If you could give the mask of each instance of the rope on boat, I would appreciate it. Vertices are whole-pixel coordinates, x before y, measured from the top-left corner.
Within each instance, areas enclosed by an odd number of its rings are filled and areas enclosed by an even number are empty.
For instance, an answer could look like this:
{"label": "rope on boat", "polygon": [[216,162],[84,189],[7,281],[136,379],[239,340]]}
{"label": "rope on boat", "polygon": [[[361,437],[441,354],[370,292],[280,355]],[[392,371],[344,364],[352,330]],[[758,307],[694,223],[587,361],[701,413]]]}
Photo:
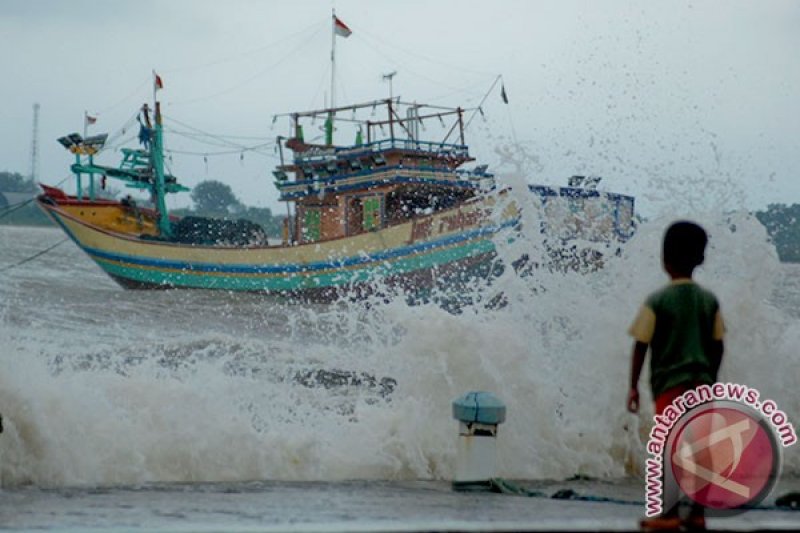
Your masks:
{"label": "rope on boat", "polygon": [[0,269],[0,272],[4,272],[20,266],[29,262],[37,258],[42,256],[69,240],[69,238],[65,238],[61,240],[45,249],[38,252],[18,262],[4,267]]}
{"label": "rope on boat", "polygon": [[270,64],[244,80],[234,85],[211,94],[191,99],[184,100],[170,101],[169,104],[173,106],[189,104],[204,101],[224,95],[237,90],[284,63],[302,49],[309,45],[313,40],[326,26],[323,24],[305,40],[301,42],[295,47],[276,61]]}
{"label": "rope on boat", "polygon": [[[0,207],[0,211],[7,210],[1,213],[0,214],[0,219],[7,217],[9,215],[15,211],[24,207],[35,200],[37,199],[35,195],[29,198],[18,203],[4,206]],[[73,176],[67,175],[66,177],[54,185],[54,187],[61,187],[62,184]]]}
{"label": "rope on boat", "polygon": [[464,125],[465,132],[469,127],[475,117],[479,112],[483,115],[482,107],[484,103],[488,97],[494,89],[498,82],[502,81],[502,75],[497,75],[489,89],[485,94],[480,102]]}
{"label": "rope on boat", "polygon": [[326,27],[330,24],[330,17],[325,17],[324,20],[314,22],[303,28],[293,33],[256,48],[234,54],[218,59],[199,64],[181,66],[163,69],[163,71],[168,74],[197,70],[241,60],[246,57],[255,55],[273,47],[284,44],[296,37],[304,35],[315,28],[322,29]]}
{"label": "rope on boat", "polygon": [[[0,208],[0,211],[5,210],[4,212],[0,213],[0,219],[1,219],[29,204],[36,200],[36,196],[33,196],[27,200]],[[53,187],[59,187],[67,180],[72,176],[68,175],[60,181]]]}
{"label": "rope on boat", "polygon": [[2,207],[5,211],[0,214],[0,219],[1,219],[22,208],[34,201],[35,197],[31,198],[22,202]]}
{"label": "rope on boat", "polygon": [[[489,482],[488,489],[492,492],[503,494],[528,497],[544,498],[562,500],[581,501],[599,503],[609,503],[619,505],[634,505],[644,507],[646,502],[637,500],[629,500],[617,498],[593,495],[583,495],[571,489],[560,489],[550,495],[540,491],[532,491],[501,478],[492,478]],[[775,499],[775,505],[758,505],[747,508],[752,511],[795,511],[800,510],[800,492],[791,492]]]}
{"label": "rope on boat", "polygon": [[196,142],[222,148],[222,150],[212,152],[208,151],[192,151],[169,149],[164,151],[171,154],[180,154],[206,157],[211,156],[239,154],[243,157],[245,152],[250,152],[270,158],[277,159],[271,149],[275,147],[275,141],[255,137],[251,138],[264,141],[260,143],[248,146],[232,140],[245,137],[227,136],[212,134],[190,125],[182,122],[170,116],[164,116],[164,118],[179,125],[192,130],[191,132],[178,130],[171,128],[168,129],[174,134],[188,138]]}

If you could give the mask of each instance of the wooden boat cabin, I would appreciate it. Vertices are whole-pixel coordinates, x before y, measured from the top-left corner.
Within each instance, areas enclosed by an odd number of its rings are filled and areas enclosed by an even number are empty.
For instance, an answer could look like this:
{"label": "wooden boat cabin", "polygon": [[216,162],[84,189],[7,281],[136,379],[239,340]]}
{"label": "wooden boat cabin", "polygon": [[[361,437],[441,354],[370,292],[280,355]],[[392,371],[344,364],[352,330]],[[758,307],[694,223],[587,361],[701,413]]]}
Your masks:
{"label": "wooden boat cabin", "polygon": [[[289,114],[294,134],[289,140],[279,136],[278,144],[281,149],[281,164],[274,172],[281,200],[295,204],[294,215],[288,217],[284,236],[287,241],[300,244],[335,239],[378,230],[459,204],[471,198],[479,191],[493,187],[493,177],[482,165],[469,172],[459,168],[472,160],[464,140],[464,109],[405,103],[395,98],[350,106]],[[304,121],[324,121],[325,144],[315,144],[304,141]],[[353,145],[339,146],[333,144],[333,133],[337,124],[344,124],[356,132]],[[440,142],[422,140],[419,135],[425,131],[425,121],[435,121],[437,128],[446,133]],[[294,154],[291,162],[284,161],[282,140]],[[370,120],[358,120],[357,113],[371,110]],[[372,120],[378,109],[384,118]]]}

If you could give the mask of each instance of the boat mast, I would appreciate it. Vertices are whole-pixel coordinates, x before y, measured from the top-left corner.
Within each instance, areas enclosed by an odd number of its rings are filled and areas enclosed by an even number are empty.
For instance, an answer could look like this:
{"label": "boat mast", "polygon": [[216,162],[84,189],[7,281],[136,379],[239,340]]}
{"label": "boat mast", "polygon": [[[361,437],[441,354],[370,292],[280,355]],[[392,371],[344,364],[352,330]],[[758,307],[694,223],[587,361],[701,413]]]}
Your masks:
{"label": "boat mast", "polygon": [[156,95],[159,88],[158,77],[154,72],[153,96],[155,109],[154,123],[154,137],[150,147],[152,168],[154,172],[155,184],[154,192],[156,207],[158,214],[158,225],[160,233],[164,237],[171,237],[172,233],[171,226],[165,200],[166,194],[163,151],[163,136],[162,119],[159,102]]}
{"label": "boat mast", "polygon": [[336,107],[335,100],[335,54],[336,32],[336,21],[335,8],[332,8],[331,33],[332,37],[331,54],[331,70],[330,111],[325,123],[325,133],[326,145],[331,146],[333,143],[333,135],[335,111],[332,110]]}
{"label": "boat mast", "polygon": [[335,97],[335,53],[336,31],[336,20],[335,9],[332,9],[332,16],[331,33],[332,37],[331,56],[331,89],[330,108],[336,108]]}

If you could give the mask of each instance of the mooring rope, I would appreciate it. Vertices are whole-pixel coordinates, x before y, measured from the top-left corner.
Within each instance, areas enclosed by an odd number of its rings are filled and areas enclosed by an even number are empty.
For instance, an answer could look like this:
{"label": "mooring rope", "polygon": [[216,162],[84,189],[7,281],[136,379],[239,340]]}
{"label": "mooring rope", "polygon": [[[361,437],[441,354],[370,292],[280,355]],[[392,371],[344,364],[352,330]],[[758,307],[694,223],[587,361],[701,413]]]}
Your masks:
{"label": "mooring rope", "polygon": [[[0,206],[0,211],[4,211],[0,215],[0,219],[4,218],[17,210],[27,205],[36,200],[37,196],[33,193],[31,193],[35,195],[28,199],[18,203],[1,207]],[[67,175],[57,183],[53,187],[59,187],[66,181],[71,177],[71,175]]]}
{"label": "mooring rope", "polygon": [[29,199],[15,204],[2,207],[5,211],[0,214],[0,219],[5,217],[27,205],[34,201],[37,198],[33,197]]}
{"label": "mooring rope", "polygon": [[69,240],[69,238],[65,238],[60,241],[52,245],[47,248],[36,253],[16,263],[0,268],[0,272],[4,272],[20,266],[42,256]]}

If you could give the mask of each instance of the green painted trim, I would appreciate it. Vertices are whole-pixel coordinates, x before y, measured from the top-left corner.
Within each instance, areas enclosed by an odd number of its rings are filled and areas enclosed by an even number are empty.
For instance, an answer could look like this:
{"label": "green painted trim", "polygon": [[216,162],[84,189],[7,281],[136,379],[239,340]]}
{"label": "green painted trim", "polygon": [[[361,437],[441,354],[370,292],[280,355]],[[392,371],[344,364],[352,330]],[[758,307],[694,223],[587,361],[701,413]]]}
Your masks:
{"label": "green painted trim", "polygon": [[158,225],[161,236],[169,237],[173,235],[165,198],[166,196],[163,151],[163,132],[162,130],[160,110],[156,101],[154,137],[152,141],[151,154],[155,178],[155,188],[154,186],[156,206],[158,213]]}
{"label": "green painted trim", "polygon": [[320,240],[321,230],[321,208],[315,207],[307,207],[304,214],[303,235],[303,240],[307,242],[315,242]]}

